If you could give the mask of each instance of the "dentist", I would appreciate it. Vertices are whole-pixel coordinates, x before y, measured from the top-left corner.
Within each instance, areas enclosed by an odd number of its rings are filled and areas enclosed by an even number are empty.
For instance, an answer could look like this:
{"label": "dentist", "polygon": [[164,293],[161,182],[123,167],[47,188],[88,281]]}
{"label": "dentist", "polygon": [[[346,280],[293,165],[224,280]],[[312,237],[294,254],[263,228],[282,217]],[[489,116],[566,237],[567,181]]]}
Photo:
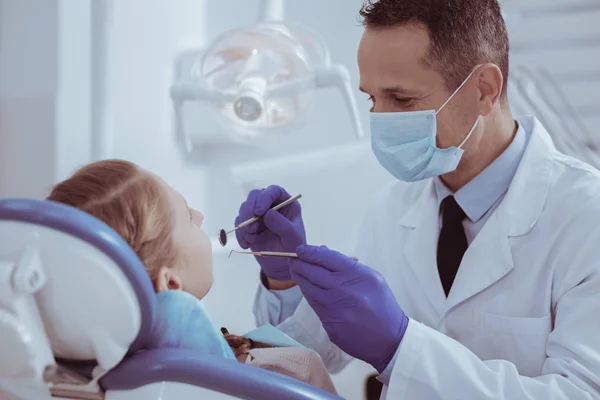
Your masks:
{"label": "dentist", "polygon": [[262,283],[256,296],[255,313],[259,324],[270,322],[301,343],[317,351],[333,373],[340,370],[353,358],[364,360],[377,369],[390,399],[600,399],[600,172],[557,151],[544,127],[534,117],[513,118],[507,99],[509,39],[497,0],[383,0],[366,2],[360,13],[366,27],[358,52],[361,90],[370,95],[372,148],[380,164],[399,181],[379,192],[367,213],[356,252],[360,262],[325,247],[308,246],[299,204],[295,203],[279,211],[266,211],[290,196],[278,186],[252,192],[242,206],[236,223],[254,216],[264,216],[263,220],[236,232],[240,246],[254,250],[296,251],[300,259],[260,258]]}

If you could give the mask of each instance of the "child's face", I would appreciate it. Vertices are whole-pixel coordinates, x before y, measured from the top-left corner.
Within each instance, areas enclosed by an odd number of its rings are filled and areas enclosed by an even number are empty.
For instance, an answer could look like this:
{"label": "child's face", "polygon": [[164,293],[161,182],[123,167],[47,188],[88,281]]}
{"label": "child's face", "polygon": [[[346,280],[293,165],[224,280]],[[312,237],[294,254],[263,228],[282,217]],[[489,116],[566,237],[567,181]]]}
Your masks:
{"label": "child's face", "polygon": [[201,229],[204,217],[200,212],[189,208],[184,198],[161,179],[156,177],[165,189],[169,198],[174,218],[173,243],[178,254],[179,262],[173,268],[162,268],[159,274],[156,285],[158,291],[163,290],[181,289],[201,300],[209,291],[213,282],[212,257],[212,250],[209,236]]}

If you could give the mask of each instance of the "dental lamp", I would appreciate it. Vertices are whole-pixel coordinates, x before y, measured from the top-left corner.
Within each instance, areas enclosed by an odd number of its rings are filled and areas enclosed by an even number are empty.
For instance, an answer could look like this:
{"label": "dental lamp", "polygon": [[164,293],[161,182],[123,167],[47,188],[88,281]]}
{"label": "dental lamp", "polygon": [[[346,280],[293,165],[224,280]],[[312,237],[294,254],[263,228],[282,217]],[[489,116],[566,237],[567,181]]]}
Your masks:
{"label": "dental lamp", "polygon": [[[175,78],[169,92],[174,105],[176,141],[185,164],[191,166],[202,165],[205,178],[205,191],[210,194],[204,207],[210,216],[205,222],[205,228],[210,232],[217,232],[221,227],[232,225],[231,216],[237,212],[242,194],[256,188],[253,179],[240,182],[233,177],[232,166],[244,162],[263,161],[273,156],[296,155],[306,149],[296,146],[301,125],[307,121],[318,90],[324,88],[337,88],[348,111],[352,125],[348,139],[362,138],[364,134],[348,69],[342,65],[332,63],[329,49],[321,36],[308,28],[284,21],[284,0],[263,0],[259,22],[251,26],[233,29],[222,34],[204,48],[191,50],[181,54],[176,61]],[[219,247],[217,236],[213,236],[214,248]]]}
{"label": "dental lamp", "polygon": [[174,103],[178,136],[186,153],[192,152],[192,143],[190,123],[196,116],[184,113],[184,102],[200,102],[208,106],[221,129],[211,138],[207,135],[199,139],[204,144],[212,144],[215,140],[221,143],[239,143],[255,145],[265,139],[290,131],[305,119],[309,113],[317,89],[331,87],[337,88],[341,94],[351,117],[355,135],[359,138],[364,136],[349,72],[343,65],[332,64],[327,46],[321,36],[305,27],[283,21],[283,1],[264,1],[263,6],[263,20],[254,26],[234,29],[221,35],[204,50],[191,52],[182,57],[175,82],[171,88],[171,97]]}

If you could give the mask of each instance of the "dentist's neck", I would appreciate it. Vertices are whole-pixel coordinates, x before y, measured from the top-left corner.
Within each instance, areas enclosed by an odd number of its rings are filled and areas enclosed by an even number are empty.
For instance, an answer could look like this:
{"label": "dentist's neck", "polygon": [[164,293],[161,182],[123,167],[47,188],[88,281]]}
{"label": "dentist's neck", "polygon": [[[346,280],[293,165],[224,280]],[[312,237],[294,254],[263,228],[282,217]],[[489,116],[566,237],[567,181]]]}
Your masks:
{"label": "dentist's neck", "polygon": [[[480,121],[482,132],[476,136],[474,131],[473,135],[465,145],[462,159],[458,168],[453,172],[442,176],[441,179],[450,190],[456,192],[474,178],[486,168],[505,151],[512,141],[518,129],[518,125],[514,120],[508,104],[499,107],[486,117]],[[479,139],[470,143],[468,142],[476,138]]]}

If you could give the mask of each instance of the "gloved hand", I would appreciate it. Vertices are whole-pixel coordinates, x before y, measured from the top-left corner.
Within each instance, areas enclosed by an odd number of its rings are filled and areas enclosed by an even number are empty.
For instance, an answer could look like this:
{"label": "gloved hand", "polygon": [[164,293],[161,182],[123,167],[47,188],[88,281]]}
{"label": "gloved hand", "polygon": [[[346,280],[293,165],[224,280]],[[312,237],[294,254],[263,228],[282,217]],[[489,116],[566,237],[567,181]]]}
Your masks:
{"label": "gloved hand", "polygon": [[382,276],[374,270],[338,252],[331,250],[324,246],[319,247],[304,245],[297,247],[298,259],[291,259],[290,266],[292,279],[298,284],[304,296],[319,318],[331,341],[348,354],[369,363],[381,373],[385,370],[397,351],[408,325],[408,318],[397,303],[394,295]]}
{"label": "gloved hand", "polygon": [[[258,251],[295,252],[299,245],[306,243],[306,236],[301,214],[301,207],[298,200],[276,211],[269,209],[272,207],[285,201],[291,197],[284,189],[278,186],[270,186],[266,189],[252,191],[245,202],[241,205],[238,216],[235,220],[235,226],[242,222],[255,216],[264,216],[262,219],[246,227],[236,231],[237,240],[242,248]],[[282,281],[291,279],[287,258],[277,257],[256,257],[265,275],[272,279]]]}

